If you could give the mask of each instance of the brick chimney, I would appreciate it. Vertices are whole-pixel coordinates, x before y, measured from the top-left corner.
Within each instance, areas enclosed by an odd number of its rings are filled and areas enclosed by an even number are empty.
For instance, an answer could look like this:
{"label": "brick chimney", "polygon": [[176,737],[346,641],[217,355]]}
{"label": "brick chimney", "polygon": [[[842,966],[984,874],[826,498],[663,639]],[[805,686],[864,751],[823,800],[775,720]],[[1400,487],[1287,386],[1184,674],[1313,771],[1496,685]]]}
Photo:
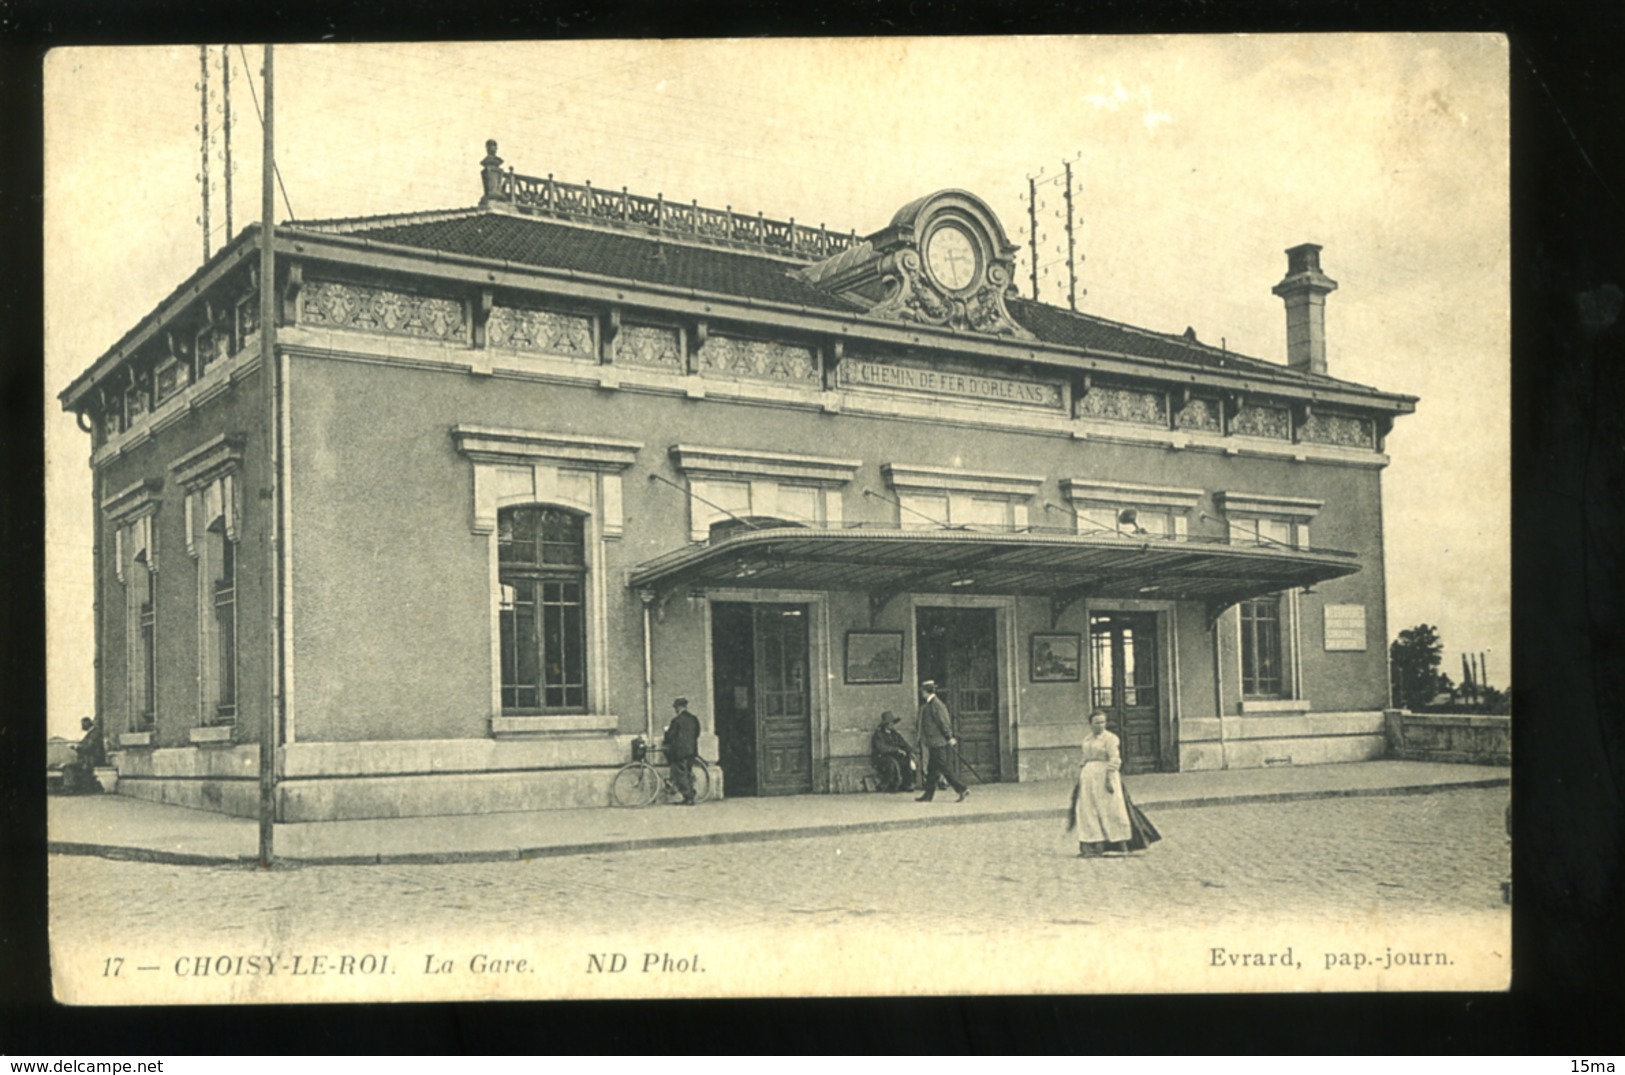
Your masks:
{"label": "brick chimney", "polygon": [[1322,273],[1319,261],[1321,246],[1310,242],[1286,249],[1289,264],[1285,278],[1272,288],[1272,292],[1282,298],[1285,304],[1287,320],[1288,367],[1296,370],[1322,374],[1327,372],[1324,311],[1326,295],[1338,287],[1338,283]]}

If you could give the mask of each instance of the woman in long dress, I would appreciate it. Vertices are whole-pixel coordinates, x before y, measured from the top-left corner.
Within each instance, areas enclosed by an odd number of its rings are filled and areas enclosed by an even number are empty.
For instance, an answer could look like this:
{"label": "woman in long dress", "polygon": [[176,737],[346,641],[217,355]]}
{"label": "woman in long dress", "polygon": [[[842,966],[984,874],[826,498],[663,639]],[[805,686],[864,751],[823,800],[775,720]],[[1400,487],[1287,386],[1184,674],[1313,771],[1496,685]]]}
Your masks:
{"label": "woman in long dress", "polygon": [[1119,738],[1107,729],[1107,716],[1102,710],[1091,713],[1089,730],[1084,740],[1082,762],[1069,813],[1068,829],[1078,829],[1080,857],[1099,856],[1109,849],[1124,852],[1141,850],[1162,837],[1156,828],[1131,800],[1121,777],[1121,751]]}
{"label": "woman in long dress", "polygon": [[1109,848],[1123,848],[1131,838],[1132,830],[1124,797],[1121,793],[1121,750],[1119,738],[1107,728],[1107,714],[1097,709],[1091,714],[1088,731],[1083,741],[1081,766],[1073,797],[1071,825],[1077,832],[1080,856],[1100,855]]}

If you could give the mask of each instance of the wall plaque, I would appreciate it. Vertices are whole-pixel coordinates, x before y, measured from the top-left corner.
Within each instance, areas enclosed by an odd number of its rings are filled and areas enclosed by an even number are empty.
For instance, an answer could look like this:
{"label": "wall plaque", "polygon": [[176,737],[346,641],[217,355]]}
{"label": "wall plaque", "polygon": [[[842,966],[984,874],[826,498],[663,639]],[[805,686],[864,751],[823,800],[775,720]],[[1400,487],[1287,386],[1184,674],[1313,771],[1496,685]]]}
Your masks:
{"label": "wall plaque", "polygon": [[879,389],[1055,409],[1061,409],[1061,392],[1058,384],[899,365],[849,357],[838,366],[840,386],[844,388]]}
{"label": "wall plaque", "polygon": [[1366,610],[1363,604],[1342,604],[1338,605],[1326,605],[1324,609],[1324,648],[1328,651],[1363,651],[1367,649],[1366,634]]}

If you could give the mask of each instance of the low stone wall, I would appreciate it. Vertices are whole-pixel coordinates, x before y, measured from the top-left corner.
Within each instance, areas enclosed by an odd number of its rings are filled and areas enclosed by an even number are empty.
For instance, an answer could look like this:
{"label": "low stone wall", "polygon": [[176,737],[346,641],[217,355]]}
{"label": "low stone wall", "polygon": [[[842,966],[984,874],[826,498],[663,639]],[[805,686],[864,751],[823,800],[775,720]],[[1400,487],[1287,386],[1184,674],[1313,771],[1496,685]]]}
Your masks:
{"label": "low stone wall", "polygon": [[1218,717],[1186,717],[1180,726],[1179,771],[1263,768],[1284,766],[1346,763],[1380,759],[1385,751],[1383,714],[1379,711],[1362,712],[1237,714]]}
{"label": "low stone wall", "polygon": [[1384,713],[1388,756],[1397,759],[1505,766],[1511,764],[1511,717],[1504,715],[1417,714],[1402,710],[1389,710]]}
{"label": "low stone wall", "polygon": [[[283,748],[278,793],[280,820],[300,822],[582,808],[610,806],[609,787],[616,770],[631,758],[630,736],[591,735],[570,740],[562,737],[290,744]],[[259,808],[258,747],[242,743],[174,748],[127,750],[115,754],[117,792],[134,798],[245,817],[256,816]],[[721,768],[712,766],[714,797],[723,794]]]}

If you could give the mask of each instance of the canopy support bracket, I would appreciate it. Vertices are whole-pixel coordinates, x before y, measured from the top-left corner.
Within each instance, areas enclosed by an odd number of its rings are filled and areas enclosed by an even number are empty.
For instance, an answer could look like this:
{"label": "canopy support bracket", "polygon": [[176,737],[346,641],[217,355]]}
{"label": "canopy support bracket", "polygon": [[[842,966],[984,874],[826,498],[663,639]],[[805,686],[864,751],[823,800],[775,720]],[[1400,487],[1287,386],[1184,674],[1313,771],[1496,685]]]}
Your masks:
{"label": "canopy support bracket", "polygon": [[1050,621],[1049,626],[1051,630],[1056,629],[1063,614],[1081,600],[1087,597],[1089,592],[1089,586],[1074,586],[1052,593],[1049,598]]}
{"label": "canopy support bracket", "polygon": [[1206,602],[1206,610],[1205,621],[1207,630],[1211,632],[1215,630],[1219,619],[1232,607],[1240,603],[1238,599],[1211,599]]}

